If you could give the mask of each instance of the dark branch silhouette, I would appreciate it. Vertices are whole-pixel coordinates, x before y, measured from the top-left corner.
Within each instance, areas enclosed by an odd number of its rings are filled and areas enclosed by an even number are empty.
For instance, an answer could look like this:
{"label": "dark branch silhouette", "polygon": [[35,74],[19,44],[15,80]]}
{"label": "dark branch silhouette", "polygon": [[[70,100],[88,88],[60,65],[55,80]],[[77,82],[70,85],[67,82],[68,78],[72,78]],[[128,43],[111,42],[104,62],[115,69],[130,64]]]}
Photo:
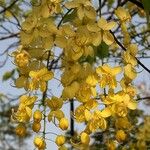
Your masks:
{"label": "dark branch silhouette", "polygon": [[[114,39],[119,46],[125,51],[126,51],[126,48],[121,44],[112,31],[109,32],[113,35]],[[142,67],[149,73],[150,73],[150,69],[148,68],[140,61],[135,57],[137,61],[138,64]]]}
{"label": "dark branch silhouette", "polygon": [[9,6],[4,8],[4,9],[0,11],[0,14],[4,13],[6,11],[12,7],[16,4],[18,0],[15,0],[14,2],[9,5]]}

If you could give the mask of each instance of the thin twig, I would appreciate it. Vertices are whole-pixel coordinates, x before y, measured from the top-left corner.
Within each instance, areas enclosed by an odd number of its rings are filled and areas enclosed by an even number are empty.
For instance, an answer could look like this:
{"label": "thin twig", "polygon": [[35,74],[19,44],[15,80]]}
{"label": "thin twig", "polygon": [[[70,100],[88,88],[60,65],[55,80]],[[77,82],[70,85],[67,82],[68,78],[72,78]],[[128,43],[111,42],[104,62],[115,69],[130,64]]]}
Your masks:
{"label": "thin twig", "polygon": [[18,0],[16,0],[7,7],[0,11],[0,14],[4,13],[6,11],[15,5]]}
{"label": "thin twig", "polygon": [[142,3],[136,0],[127,0],[141,8],[142,9],[144,9],[144,7]]}
{"label": "thin twig", "polygon": [[57,28],[59,28],[65,18],[73,9],[69,9],[62,18],[58,24]]}
{"label": "thin twig", "polygon": [[143,97],[135,99],[138,101],[142,100],[146,100],[150,99],[150,97]]}
{"label": "thin twig", "polygon": [[14,33],[16,34],[13,34],[3,37],[0,38],[0,41],[5,40],[11,38],[18,38],[16,37],[20,34],[18,33]]}
{"label": "thin twig", "polygon": [[[113,35],[114,39],[119,46],[125,51],[126,51],[126,49],[118,40],[112,31],[109,32]],[[149,73],[150,73],[150,69],[149,69],[140,61],[135,57],[136,60],[138,64],[142,67]]]}

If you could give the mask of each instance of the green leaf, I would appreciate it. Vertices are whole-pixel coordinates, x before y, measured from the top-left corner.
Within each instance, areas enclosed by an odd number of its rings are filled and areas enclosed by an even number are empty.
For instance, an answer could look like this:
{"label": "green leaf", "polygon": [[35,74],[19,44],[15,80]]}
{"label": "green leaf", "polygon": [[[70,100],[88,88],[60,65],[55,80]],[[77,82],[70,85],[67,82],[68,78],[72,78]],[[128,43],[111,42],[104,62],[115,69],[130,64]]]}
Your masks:
{"label": "green leaf", "polygon": [[5,0],[0,0],[0,6],[4,6],[5,4]]}
{"label": "green leaf", "polygon": [[87,56],[86,61],[87,62],[90,64],[94,64],[92,63],[96,62],[96,57]]}
{"label": "green leaf", "polygon": [[149,11],[150,13],[150,0],[142,0],[142,3],[144,7],[145,11]]}
{"label": "green leaf", "polygon": [[104,42],[103,42],[97,47],[96,48],[96,56],[100,58],[101,59],[108,57],[109,53],[109,46]]}
{"label": "green leaf", "polygon": [[108,0],[108,7],[111,8],[114,2],[114,0]]}
{"label": "green leaf", "polygon": [[146,13],[147,21],[149,25],[150,17],[150,0],[142,0],[142,3],[144,7],[144,9]]}
{"label": "green leaf", "polygon": [[79,61],[80,63],[87,62],[90,64],[94,64],[92,63],[96,62],[96,58],[94,54],[94,57],[89,56],[85,57],[86,56],[81,57]]}
{"label": "green leaf", "polygon": [[74,19],[77,15],[77,14],[76,10],[74,10],[69,14],[67,14],[63,20],[63,24],[64,23],[68,22]]}
{"label": "green leaf", "polygon": [[12,78],[13,74],[14,76],[15,70],[14,68],[12,71],[5,72],[5,74],[3,76],[2,80],[5,81],[11,78]]}

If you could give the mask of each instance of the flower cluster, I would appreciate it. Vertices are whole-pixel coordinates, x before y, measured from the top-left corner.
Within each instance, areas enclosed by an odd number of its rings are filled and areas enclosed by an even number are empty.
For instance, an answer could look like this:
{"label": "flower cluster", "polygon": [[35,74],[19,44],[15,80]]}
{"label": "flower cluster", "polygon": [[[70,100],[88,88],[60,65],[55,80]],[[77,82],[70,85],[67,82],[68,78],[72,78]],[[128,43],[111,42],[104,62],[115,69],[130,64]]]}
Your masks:
{"label": "flower cluster", "polygon": [[[18,124],[16,128],[16,133],[21,136],[24,136],[26,132],[26,124],[31,123],[32,125],[32,130],[38,134],[34,140],[34,146],[40,150],[46,149],[46,132],[50,129],[46,129],[47,121],[55,125],[62,130],[67,130],[69,126],[69,122],[62,109],[64,104],[73,100],[77,100],[79,105],[77,105],[72,115],[77,123],[86,123],[85,129],[77,135],[78,139],[77,143],[70,139],[73,146],[82,149],[87,149],[90,143],[90,135],[98,130],[106,130],[109,126],[108,122],[110,118],[114,118],[116,130],[116,140],[120,143],[126,139],[127,134],[125,130],[129,127],[128,116],[129,110],[133,110],[137,108],[137,103],[135,99],[136,94],[136,90],[132,83],[137,75],[135,68],[137,64],[136,55],[138,50],[136,44],[132,44],[130,38],[127,28],[127,24],[130,20],[130,15],[124,8],[120,7],[114,12],[118,18],[118,22],[112,21],[108,21],[103,17],[99,17],[93,4],[90,0],[76,0],[64,2],[61,0],[43,0],[40,5],[32,7],[32,10],[22,24],[22,29],[20,33],[20,46],[12,55],[14,58],[14,62],[17,67],[19,72],[19,76],[15,81],[15,86],[18,88],[25,88],[27,95],[21,95],[18,110],[13,112],[12,117]],[[117,28],[119,23],[121,26],[122,33],[124,37],[124,45],[127,50],[122,53],[122,64],[114,66],[114,65],[107,63],[101,65],[91,64],[87,58],[96,56],[95,47],[97,47],[104,43],[109,47],[117,44],[110,30]],[[47,93],[50,80],[57,78],[54,72],[56,69],[60,69],[61,75],[59,80],[63,87],[62,93],[60,97],[50,96]],[[66,149],[65,143],[66,139],[64,135],[57,135],[55,142],[59,149]],[[74,14],[74,17],[65,22],[65,16]],[[58,55],[54,48],[60,49],[60,56],[54,57]],[[108,147],[115,147],[114,142],[108,143]],[[35,110],[36,103],[39,103],[39,108]],[[64,16],[59,22],[59,18],[62,14]],[[42,93],[41,98],[37,93]],[[70,12],[65,13],[68,9]]]}

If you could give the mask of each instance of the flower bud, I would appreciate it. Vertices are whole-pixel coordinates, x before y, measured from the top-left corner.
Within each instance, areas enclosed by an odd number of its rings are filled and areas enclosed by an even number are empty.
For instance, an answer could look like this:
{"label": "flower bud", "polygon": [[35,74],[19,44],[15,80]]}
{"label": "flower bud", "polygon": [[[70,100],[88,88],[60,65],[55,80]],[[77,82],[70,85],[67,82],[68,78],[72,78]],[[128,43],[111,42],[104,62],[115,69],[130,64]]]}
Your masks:
{"label": "flower bud", "polygon": [[116,138],[118,142],[121,142],[125,140],[126,138],[126,133],[122,130],[118,130],[116,134]]}
{"label": "flower bud", "polygon": [[26,129],[25,125],[20,123],[20,125],[19,123],[15,130],[16,134],[21,137],[25,136],[26,134]]}
{"label": "flower bud", "polygon": [[81,140],[82,144],[84,144],[88,145],[90,141],[90,137],[87,133],[83,132],[81,134]]}
{"label": "flower bud", "polygon": [[59,122],[59,127],[63,130],[67,130],[69,125],[68,119],[66,118],[61,118]]}
{"label": "flower bud", "polygon": [[36,110],[33,115],[34,122],[40,122],[42,119],[42,114],[40,110]]}
{"label": "flower bud", "polygon": [[35,147],[39,148],[37,149],[43,149],[41,150],[45,149],[46,145],[46,144],[43,138],[41,137],[35,137],[34,142]]}
{"label": "flower bud", "polygon": [[33,122],[32,126],[32,130],[37,133],[40,131],[41,127],[41,123],[39,122]]}
{"label": "flower bud", "polygon": [[65,142],[65,137],[62,135],[58,135],[56,138],[55,142],[57,145],[58,146],[62,146]]}
{"label": "flower bud", "polygon": [[63,145],[60,147],[59,148],[58,150],[68,150],[65,145]]}

